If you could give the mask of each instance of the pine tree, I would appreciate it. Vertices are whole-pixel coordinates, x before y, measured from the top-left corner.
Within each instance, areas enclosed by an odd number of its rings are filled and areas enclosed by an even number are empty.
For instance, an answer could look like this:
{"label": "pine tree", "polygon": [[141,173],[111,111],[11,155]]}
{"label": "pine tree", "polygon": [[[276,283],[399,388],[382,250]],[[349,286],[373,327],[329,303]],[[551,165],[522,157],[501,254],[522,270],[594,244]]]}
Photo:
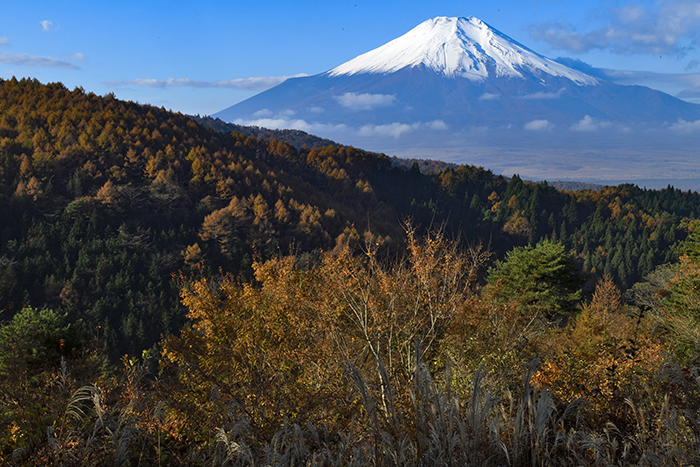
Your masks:
{"label": "pine tree", "polygon": [[572,259],[562,244],[544,240],[534,246],[516,247],[507,254],[504,261],[497,261],[493,267],[489,269],[488,284],[498,287],[498,296],[505,302],[515,299],[521,303],[522,312],[535,315],[542,314],[549,317],[572,310],[575,302],[580,298],[579,286],[581,282]]}

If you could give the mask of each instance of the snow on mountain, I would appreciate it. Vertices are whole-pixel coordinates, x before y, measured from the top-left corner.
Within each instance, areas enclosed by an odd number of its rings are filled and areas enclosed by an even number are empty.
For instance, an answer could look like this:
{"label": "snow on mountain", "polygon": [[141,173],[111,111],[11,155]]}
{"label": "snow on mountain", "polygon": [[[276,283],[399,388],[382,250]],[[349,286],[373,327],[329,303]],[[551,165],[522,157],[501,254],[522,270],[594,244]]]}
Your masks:
{"label": "snow on mountain", "polygon": [[700,166],[695,162],[700,144],[700,106],[643,86],[623,86],[590,76],[537,54],[478,19],[440,17],[426,21],[398,38],[322,74],[292,79],[212,115],[229,122],[260,127],[298,129],[346,144],[399,156],[436,159],[480,165],[508,175],[516,173],[534,178],[586,180],[590,181],[689,178],[700,179]]}
{"label": "snow on mountain", "polygon": [[523,78],[522,70],[533,74],[539,72],[554,76],[567,78],[579,85],[598,85],[598,79],[567,67],[544,57],[523,46],[475,17],[438,17],[424,22],[404,35],[378,48],[357,57],[329,71],[329,76],[354,75],[364,73],[392,73],[402,69],[422,66],[437,73],[450,77],[458,76],[476,81],[482,81],[496,77]]}

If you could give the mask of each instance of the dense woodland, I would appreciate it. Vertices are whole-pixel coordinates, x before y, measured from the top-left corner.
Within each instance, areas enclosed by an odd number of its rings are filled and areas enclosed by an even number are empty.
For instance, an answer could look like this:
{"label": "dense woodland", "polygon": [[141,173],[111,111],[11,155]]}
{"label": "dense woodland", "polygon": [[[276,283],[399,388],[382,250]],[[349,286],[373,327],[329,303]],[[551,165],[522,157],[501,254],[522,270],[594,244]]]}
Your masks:
{"label": "dense woodland", "polygon": [[0,79],[0,464],[151,465],[449,465],[687,465],[700,463],[698,279],[700,272],[700,194],[673,189],[647,190],[631,185],[572,191],[495,174],[479,166],[398,165],[385,155],[333,144],[300,132],[234,129],[219,123],[52,84]]}

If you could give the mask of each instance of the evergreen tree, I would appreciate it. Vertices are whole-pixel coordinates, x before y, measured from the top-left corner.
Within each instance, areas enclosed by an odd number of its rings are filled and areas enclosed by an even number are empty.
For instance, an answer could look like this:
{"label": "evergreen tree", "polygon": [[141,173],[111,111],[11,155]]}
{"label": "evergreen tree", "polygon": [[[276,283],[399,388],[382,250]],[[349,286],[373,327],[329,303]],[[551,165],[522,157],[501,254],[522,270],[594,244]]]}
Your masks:
{"label": "evergreen tree", "polygon": [[505,260],[496,262],[494,266],[489,269],[488,278],[489,285],[496,288],[498,296],[505,302],[516,300],[520,303],[522,312],[535,315],[542,314],[550,318],[557,314],[571,311],[575,303],[581,296],[578,287],[582,284],[572,259],[562,244],[543,239],[536,246],[516,247],[507,254]]}

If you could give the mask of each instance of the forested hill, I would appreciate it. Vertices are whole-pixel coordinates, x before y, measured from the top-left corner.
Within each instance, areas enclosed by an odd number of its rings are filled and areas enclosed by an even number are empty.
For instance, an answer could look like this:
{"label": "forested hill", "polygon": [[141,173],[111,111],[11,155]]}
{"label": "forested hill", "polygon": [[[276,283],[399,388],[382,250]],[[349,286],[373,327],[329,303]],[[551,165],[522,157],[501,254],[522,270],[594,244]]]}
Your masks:
{"label": "forested hill", "polygon": [[514,176],[508,181],[482,168],[464,165],[425,175],[419,170],[393,167],[388,156],[336,145],[299,149],[287,143],[206,128],[188,116],[53,84],[14,79],[0,81],[0,307],[5,321],[24,306],[49,307],[87,324],[103,345],[115,354],[138,354],[158,341],[160,335],[181,328],[185,314],[179,300],[177,277],[206,276],[221,270],[248,278],[254,256],[263,259],[293,251],[312,261],[317,250],[330,251],[349,242],[358,244],[369,238],[391,253],[404,252],[402,220],[411,218],[415,226],[445,225],[446,231],[475,242],[481,239],[500,257],[514,246],[532,244],[545,237],[565,244],[585,272],[609,275],[626,288],[657,266],[676,257],[669,247],[687,235],[683,223],[700,215],[700,195],[673,189],[650,191],[627,185],[592,191],[562,192],[544,183],[532,184]]}

